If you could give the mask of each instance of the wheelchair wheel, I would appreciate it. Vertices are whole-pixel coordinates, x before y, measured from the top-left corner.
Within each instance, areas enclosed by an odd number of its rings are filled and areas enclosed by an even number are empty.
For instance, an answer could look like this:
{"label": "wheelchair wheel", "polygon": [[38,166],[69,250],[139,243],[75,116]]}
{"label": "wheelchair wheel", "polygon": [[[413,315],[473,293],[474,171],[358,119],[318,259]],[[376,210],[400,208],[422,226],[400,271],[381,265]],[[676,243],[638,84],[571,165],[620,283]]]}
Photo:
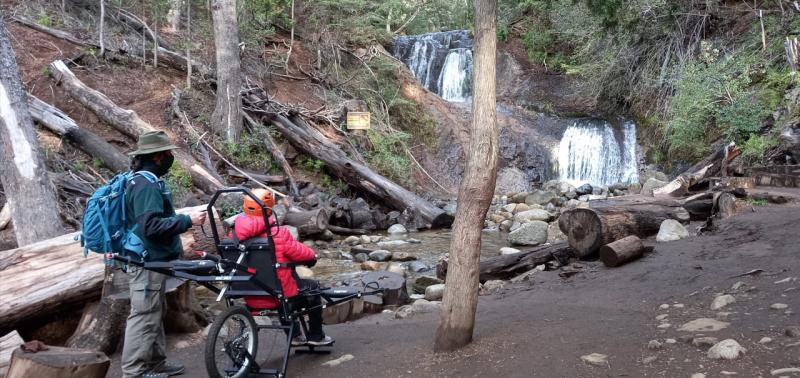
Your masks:
{"label": "wheelchair wheel", "polygon": [[209,331],[205,351],[205,362],[208,375],[212,378],[237,378],[246,377],[252,367],[251,362],[247,357],[247,353],[255,359],[257,355],[258,341],[258,329],[252,316],[244,306],[233,306],[218,315]]}

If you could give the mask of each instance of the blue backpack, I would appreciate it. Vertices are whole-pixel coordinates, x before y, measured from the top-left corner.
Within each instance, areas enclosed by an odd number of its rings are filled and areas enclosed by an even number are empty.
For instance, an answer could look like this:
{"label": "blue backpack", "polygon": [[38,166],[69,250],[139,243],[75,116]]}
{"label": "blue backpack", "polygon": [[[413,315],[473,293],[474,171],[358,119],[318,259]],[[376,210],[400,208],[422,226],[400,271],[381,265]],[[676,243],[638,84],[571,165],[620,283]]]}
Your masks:
{"label": "blue backpack", "polygon": [[[140,241],[130,230],[126,229],[126,212],[125,189],[128,182],[138,175],[142,176],[152,183],[158,182],[158,178],[152,173],[145,171],[129,171],[115,176],[106,184],[97,189],[88,200],[83,220],[81,235],[75,238],[81,241],[84,257],[88,255],[88,251],[99,253],[122,253],[126,249],[141,254],[146,253]],[[131,247],[132,243],[136,247]]]}

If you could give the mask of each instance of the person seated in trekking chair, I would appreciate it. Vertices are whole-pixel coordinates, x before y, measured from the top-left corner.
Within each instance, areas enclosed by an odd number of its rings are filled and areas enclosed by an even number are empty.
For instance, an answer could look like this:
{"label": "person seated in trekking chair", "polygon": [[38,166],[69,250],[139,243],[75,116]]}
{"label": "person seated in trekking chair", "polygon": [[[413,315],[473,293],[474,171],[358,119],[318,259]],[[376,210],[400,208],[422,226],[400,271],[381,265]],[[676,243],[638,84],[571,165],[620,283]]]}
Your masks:
{"label": "person seated in trekking chair", "polygon": [[[293,309],[306,308],[320,306],[314,310],[309,312],[308,334],[304,336],[300,333],[299,325],[295,322],[293,334],[298,335],[292,339],[292,346],[300,346],[304,345],[321,346],[331,345],[334,340],[323,332],[322,327],[323,318],[320,295],[312,294],[319,290],[319,282],[312,280],[300,279],[292,267],[278,267],[277,272],[285,296],[292,299]],[[316,261],[316,255],[314,250],[294,239],[288,228],[275,224],[275,218],[267,214],[270,224],[270,230],[275,248],[276,259],[278,263],[301,262],[307,262],[312,266]],[[233,230],[230,236],[234,234],[241,241],[257,237],[267,237],[261,206],[249,196],[245,196],[243,208],[244,213],[235,218]],[[271,296],[246,296],[244,301],[251,309],[272,309],[277,307],[279,303],[277,299]],[[271,208],[276,204],[271,192],[265,189],[255,189],[251,192],[262,201],[267,208]]]}
{"label": "person seated in trekking chair", "polygon": [[[179,215],[175,213],[171,195],[161,177],[167,174],[174,161],[172,150],[176,148],[163,131],[145,133],[139,137],[137,150],[132,153],[131,169],[134,173],[125,186],[125,226],[128,231],[124,245],[126,255],[147,261],[167,261],[181,258],[183,250],[179,234],[188,231],[194,225],[202,225],[206,218],[206,212],[196,212],[189,215]],[[162,316],[166,309],[165,296],[165,275],[131,265],[127,265],[130,285],[131,309],[127,321],[121,363],[123,377],[163,378],[184,373],[184,366],[166,363],[166,347]]]}

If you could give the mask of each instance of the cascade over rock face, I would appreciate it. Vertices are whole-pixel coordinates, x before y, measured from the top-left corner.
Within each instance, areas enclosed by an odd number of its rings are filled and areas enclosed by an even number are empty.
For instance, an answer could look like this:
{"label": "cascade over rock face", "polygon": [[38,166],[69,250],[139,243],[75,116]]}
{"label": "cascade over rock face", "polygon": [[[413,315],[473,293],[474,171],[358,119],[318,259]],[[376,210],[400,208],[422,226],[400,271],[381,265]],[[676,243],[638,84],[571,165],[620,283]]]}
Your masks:
{"label": "cascade over rock face", "polygon": [[426,89],[438,94],[446,100],[455,101],[465,101],[471,96],[472,57],[473,42],[467,30],[457,30],[453,31],[397,37],[394,44],[394,56],[404,62]]}

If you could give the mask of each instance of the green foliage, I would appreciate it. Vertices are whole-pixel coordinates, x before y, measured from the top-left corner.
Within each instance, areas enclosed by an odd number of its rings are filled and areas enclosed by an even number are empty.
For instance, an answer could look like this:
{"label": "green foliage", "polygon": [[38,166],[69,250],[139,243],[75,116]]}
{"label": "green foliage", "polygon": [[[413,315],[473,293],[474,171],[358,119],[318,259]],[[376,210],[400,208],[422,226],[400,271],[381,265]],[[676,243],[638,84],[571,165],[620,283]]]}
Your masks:
{"label": "green foliage", "polygon": [[274,25],[279,24],[287,28],[291,28],[291,0],[246,0],[238,2],[239,27],[241,35],[243,41],[252,41],[257,44],[265,37],[274,35],[275,31]]}
{"label": "green foliage", "polygon": [[303,156],[300,161],[300,165],[307,170],[315,174],[321,173],[325,165],[323,161],[314,158]]}
{"label": "green foliage", "polygon": [[768,200],[764,199],[756,199],[748,197],[745,201],[749,204],[755,206],[766,206],[769,204]]}
{"label": "green foliage", "polygon": [[37,19],[37,23],[43,26],[50,27],[54,26],[53,25],[53,21],[49,14],[41,14]]}
{"label": "green foliage", "polygon": [[104,165],[102,161],[98,158],[93,158],[92,161],[92,165],[93,165],[95,169],[99,169],[103,167]]}
{"label": "green foliage", "polygon": [[751,134],[742,147],[743,157],[748,160],[752,164],[766,164],[765,154],[779,145],[779,139],[773,135],[765,135]]}
{"label": "green foliage", "polygon": [[186,171],[178,164],[173,164],[165,178],[165,181],[170,188],[170,189],[174,191],[180,189],[180,188],[187,189],[191,188],[192,184],[192,179],[190,174]]}
{"label": "green foliage", "polygon": [[409,161],[406,157],[403,148],[403,144],[410,139],[410,135],[403,132],[399,132],[383,134],[370,130],[367,134],[373,148],[367,155],[367,160],[370,166],[393,181],[406,185],[410,183],[410,178],[411,166]]}
{"label": "green foliage", "polygon": [[272,159],[263,142],[258,136],[247,133],[241,134],[239,142],[235,143],[230,143],[226,141],[221,141],[223,153],[236,165],[240,167],[258,171],[267,172],[270,168],[272,164]]}
{"label": "green foliage", "polygon": [[81,172],[86,171],[87,167],[86,162],[82,160],[77,160],[73,165],[76,170],[81,171]]}

